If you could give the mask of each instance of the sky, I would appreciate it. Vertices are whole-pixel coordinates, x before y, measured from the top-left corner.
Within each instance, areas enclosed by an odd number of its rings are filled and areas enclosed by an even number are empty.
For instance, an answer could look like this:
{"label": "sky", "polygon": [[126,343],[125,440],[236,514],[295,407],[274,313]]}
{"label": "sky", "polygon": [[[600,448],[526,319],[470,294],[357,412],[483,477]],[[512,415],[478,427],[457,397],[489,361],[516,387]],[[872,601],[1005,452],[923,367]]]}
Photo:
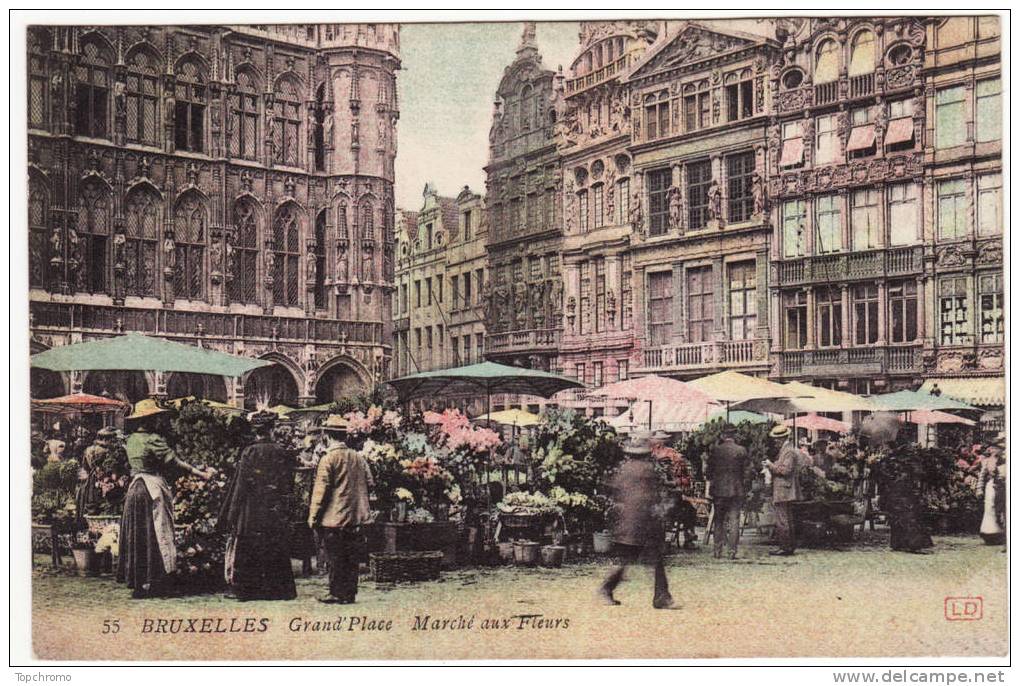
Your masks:
{"label": "sky", "polygon": [[[422,206],[422,192],[426,181],[434,182],[440,195],[455,197],[466,184],[475,192],[484,193],[484,167],[488,157],[488,139],[494,96],[504,70],[515,58],[523,28],[522,22],[449,24],[402,24],[401,29],[401,70],[397,75],[400,112],[398,127],[395,194],[398,208],[417,211]],[[565,74],[579,46],[577,22],[543,22],[537,24],[536,39],[545,67],[554,70],[562,64]]]}

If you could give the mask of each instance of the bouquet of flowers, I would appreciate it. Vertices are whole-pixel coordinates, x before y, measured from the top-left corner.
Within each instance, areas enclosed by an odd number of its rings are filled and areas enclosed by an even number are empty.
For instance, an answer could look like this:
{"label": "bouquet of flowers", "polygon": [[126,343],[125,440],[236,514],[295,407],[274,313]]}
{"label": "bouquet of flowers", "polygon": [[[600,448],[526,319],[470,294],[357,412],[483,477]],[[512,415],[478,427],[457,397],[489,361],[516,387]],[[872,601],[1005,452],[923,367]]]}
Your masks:
{"label": "bouquet of flowers", "polygon": [[549,514],[560,514],[561,510],[555,500],[540,492],[530,493],[526,491],[508,493],[497,506],[498,510],[510,514],[540,515]]}

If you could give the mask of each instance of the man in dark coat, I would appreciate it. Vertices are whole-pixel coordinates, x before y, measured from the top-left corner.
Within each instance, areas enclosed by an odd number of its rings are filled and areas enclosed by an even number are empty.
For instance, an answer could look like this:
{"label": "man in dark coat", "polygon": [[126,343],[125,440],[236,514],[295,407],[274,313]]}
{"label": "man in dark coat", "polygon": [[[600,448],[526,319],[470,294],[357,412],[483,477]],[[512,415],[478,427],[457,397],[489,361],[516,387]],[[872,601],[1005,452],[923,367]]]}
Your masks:
{"label": "man in dark coat", "polygon": [[659,512],[660,505],[659,482],[651,457],[651,432],[634,432],[624,449],[627,459],[620,467],[611,484],[617,514],[612,534],[615,552],[621,559],[621,564],[612,569],[599,589],[599,597],[605,605],[620,605],[612,593],[623,578],[626,567],[643,559],[654,566],[654,582],[653,607],[665,610],[674,606],[664,569],[663,552],[664,533]]}
{"label": "man in dark coat", "polygon": [[218,525],[230,533],[225,556],[225,577],[231,588],[228,596],[241,600],[289,600],[297,597],[289,550],[290,519],[287,502],[294,485],[293,468],[287,452],[271,438],[276,415],[269,412],[260,412],[250,418],[257,439],[243,450],[220,514]]}
{"label": "man in dark coat", "polygon": [[706,478],[709,483],[709,495],[713,502],[713,530],[714,542],[713,557],[720,558],[725,544],[730,559],[736,559],[740,530],[740,516],[745,494],[745,476],[748,465],[748,450],[736,443],[733,428],[729,427],[722,433],[722,440],[712,447],[707,463]]}

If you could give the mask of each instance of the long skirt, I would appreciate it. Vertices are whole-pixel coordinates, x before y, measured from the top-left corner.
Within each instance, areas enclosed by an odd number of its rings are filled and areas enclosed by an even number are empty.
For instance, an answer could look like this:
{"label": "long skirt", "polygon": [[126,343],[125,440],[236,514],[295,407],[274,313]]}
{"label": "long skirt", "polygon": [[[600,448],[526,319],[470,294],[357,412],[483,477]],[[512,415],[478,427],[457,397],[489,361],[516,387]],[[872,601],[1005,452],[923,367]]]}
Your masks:
{"label": "long skirt", "polygon": [[157,539],[153,518],[153,501],[144,482],[138,478],[130,486],[126,495],[119,536],[119,556],[117,580],[124,583],[133,590],[136,597],[165,595],[171,592],[171,577],[166,569]]}
{"label": "long skirt", "polygon": [[1003,529],[999,521],[997,502],[999,498],[999,486],[995,480],[989,480],[985,488],[983,517],[980,527],[980,534],[986,544],[993,545],[1001,544],[1005,538]]}
{"label": "long skirt", "polygon": [[288,600],[296,598],[296,589],[288,544],[277,536],[256,535],[232,536],[228,542],[226,560],[227,580],[231,588],[231,592],[240,600]]}

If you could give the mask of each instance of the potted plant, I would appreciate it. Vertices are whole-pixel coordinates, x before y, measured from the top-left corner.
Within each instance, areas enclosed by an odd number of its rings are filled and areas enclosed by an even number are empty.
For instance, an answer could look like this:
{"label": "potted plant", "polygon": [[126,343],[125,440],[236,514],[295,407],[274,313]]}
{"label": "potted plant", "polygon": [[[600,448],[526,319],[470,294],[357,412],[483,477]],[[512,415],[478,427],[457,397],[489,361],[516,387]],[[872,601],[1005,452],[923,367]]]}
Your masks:
{"label": "potted plant", "polygon": [[72,552],[79,574],[85,576],[94,576],[98,575],[100,571],[99,558],[95,551],[95,541],[89,532],[85,531],[76,534],[71,545]]}

